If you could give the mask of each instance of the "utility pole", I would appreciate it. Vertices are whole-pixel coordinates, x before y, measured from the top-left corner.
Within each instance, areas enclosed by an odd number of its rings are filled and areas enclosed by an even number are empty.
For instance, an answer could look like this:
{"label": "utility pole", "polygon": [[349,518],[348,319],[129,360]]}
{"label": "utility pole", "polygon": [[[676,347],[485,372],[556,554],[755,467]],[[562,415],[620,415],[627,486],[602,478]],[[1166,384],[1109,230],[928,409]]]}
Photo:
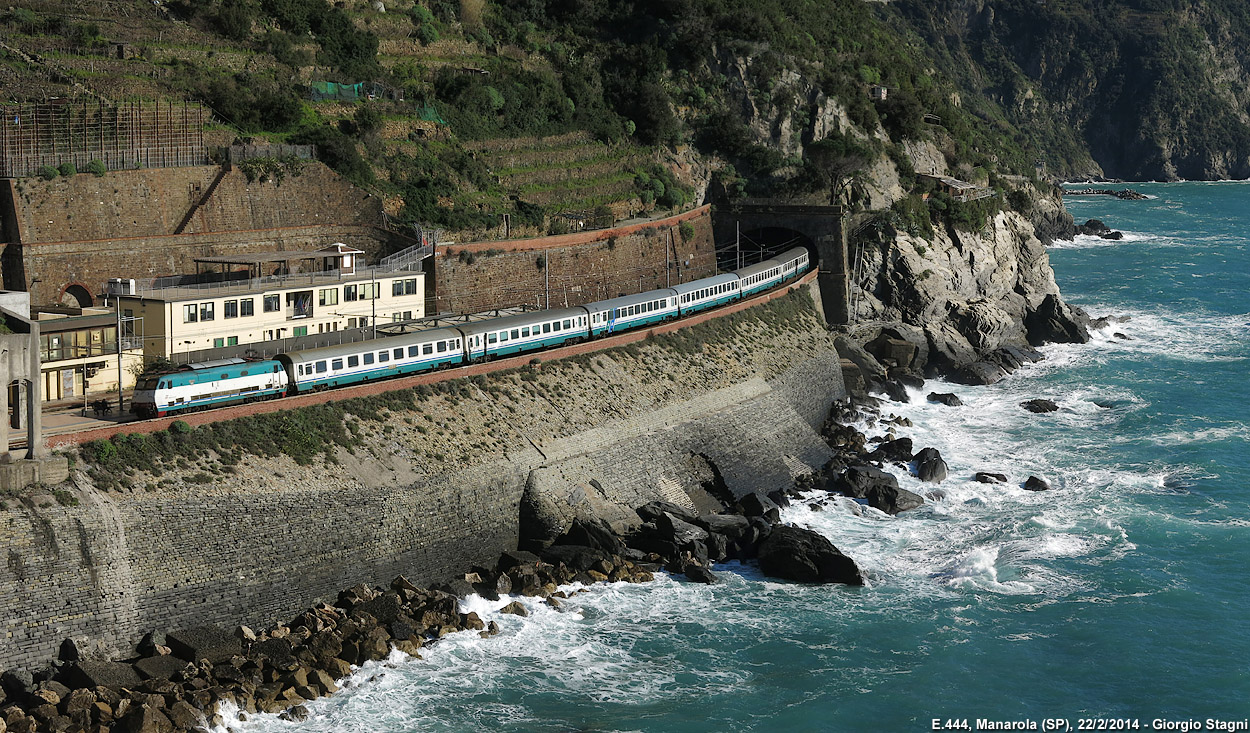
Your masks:
{"label": "utility pole", "polygon": [[376,267],[371,267],[371,274],[370,290],[371,296],[371,312],[372,338],[377,339],[376,310],[377,291],[376,274]]}
{"label": "utility pole", "polygon": [[670,227],[668,231],[668,243],[666,247],[666,288],[671,286],[670,278],[671,270],[671,258],[673,243],[672,231]]}
{"label": "utility pole", "polygon": [[549,270],[549,257],[544,255],[543,259],[544,267],[545,309],[550,310],[550,293]]}
{"label": "utility pole", "polygon": [[122,345],[122,323],[120,303],[120,297],[113,298],[116,314],[116,335],[115,333],[117,352],[118,388],[118,398],[119,420],[124,410],[123,384],[122,377],[123,372],[122,361],[123,354]]}
{"label": "utility pole", "polygon": [[736,239],[735,243],[736,261],[737,266],[736,269],[741,269],[742,265],[740,239],[740,221],[736,221]]}

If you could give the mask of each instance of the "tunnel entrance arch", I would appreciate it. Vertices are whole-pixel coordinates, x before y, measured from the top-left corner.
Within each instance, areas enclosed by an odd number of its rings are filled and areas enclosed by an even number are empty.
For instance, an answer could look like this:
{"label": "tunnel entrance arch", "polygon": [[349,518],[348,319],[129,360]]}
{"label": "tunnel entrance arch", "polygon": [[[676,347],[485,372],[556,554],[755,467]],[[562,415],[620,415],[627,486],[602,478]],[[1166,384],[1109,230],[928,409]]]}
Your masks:
{"label": "tunnel entrance arch", "polygon": [[757,259],[751,260],[743,259],[743,265],[752,264],[795,246],[806,246],[819,264],[818,282],[825,318],[830,325],[845,325],[849,323],[849,277],[844,208],[839,206],[814,206],[754,201],[713,207],[713,224],[718,264],[723,271],[737,269],[736,264],[744,255],[744,249]]}

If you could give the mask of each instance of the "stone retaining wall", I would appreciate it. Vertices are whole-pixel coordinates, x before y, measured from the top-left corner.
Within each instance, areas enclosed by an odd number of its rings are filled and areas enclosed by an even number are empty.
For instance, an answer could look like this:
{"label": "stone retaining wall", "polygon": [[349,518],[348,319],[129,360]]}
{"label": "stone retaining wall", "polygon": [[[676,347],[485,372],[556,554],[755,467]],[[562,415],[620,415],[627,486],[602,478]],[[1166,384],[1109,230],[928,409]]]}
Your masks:
{"label": "stone retaining wall", "polygon": [[[646,339],[622,351],[580,355],[534,367],[540,380],[591,372],[597,379],[568,380],[568,404],[554,404],[540,388],[513,375],[494,375],[481,390],[505,384],[508,396],[481,391],[471,400],[437,397],[417,411],[372,424],[365,450],[340,451],[336,465],[298,466],[288,458],[245,457],[233,474],[214,476],[205,484],[187,480],[202,467],[194,464],[126,491],[99,492],[80,470],[66,487],[81,504],[65,507],[50,495],[37,493],[0,511],[0,540],[8,556],[0,572],[0,606],[8,610],[0,630],[0,667],[37,667],[52,658],[61,639],[73,636],[82,646],[122,657],[149,628],[172,629],[205,623],[265,625],[358,582],[383,583],[401,572],[419,584],[436,581],[517,546],[521,503],[527,492],[577,513],[624,521],[631,506],[659,498],[690,504],[700,499],[703,483],[717,470],[732,493],[777,488],[828,459],[829,452],[815,431],[833,400],[844,396],[838,359],[822,322],[811,312],[786,329],[758,319],[711,345],[686,352]],[[431,455],[425,425],[446,427],[440,446],[466,445],[490,424],[500,433],[480,455]],[[694,378],[674,373],[684,363]]]}

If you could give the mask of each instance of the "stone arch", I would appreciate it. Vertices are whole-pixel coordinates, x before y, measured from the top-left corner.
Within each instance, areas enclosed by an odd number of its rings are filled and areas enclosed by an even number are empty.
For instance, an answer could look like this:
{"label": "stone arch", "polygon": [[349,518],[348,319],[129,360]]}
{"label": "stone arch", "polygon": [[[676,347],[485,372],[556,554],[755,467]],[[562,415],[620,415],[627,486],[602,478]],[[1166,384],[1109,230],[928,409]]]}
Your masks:
{"label": "stone arch", "polygon": [[742,230],[736,233],[733,245],[718,250],[718,267],[723,270],[731,270],[756,263],[779,254],[789,249],[800,246],[807,248],[814,263],[819,260],[815,242],[807,233],[793,228],[778,226],[765,226]]}
{"label": "stone arch", "polygon": [[63,288],[59,300],[61,304],[80,307],[89,307],[93,305],[94,300],[88,288],[83,284],[79,282],[75,282],[67,285]]}

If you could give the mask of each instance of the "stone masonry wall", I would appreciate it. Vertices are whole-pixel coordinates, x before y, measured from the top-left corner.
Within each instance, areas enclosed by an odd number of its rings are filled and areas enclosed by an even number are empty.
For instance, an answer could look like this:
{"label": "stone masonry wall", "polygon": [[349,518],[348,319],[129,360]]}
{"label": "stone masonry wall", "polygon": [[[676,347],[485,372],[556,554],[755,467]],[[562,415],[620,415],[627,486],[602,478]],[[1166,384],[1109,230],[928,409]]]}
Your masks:
{"label": "stone masonry wall", "polygon": [[[562,307],[653,289],[715,274],[715,251],[709,206],[660,220],[603,230],[527,240],[476,243],[439,247],[435,260],[437,312],[464,313],[526,304],[544,307]],[[681,224],[690,223],[694,236],[682,238]]]}
{"label": "stone masonry wall", "polygon": [[51,658],[63,637],[113,655],[126,655],[143,632],[209,623],[263,625],[278,620],[357,582],[380,584],[401,573],[418,582],[435,581],[517,546],[522,500],[543,500],[571,516],[592,515],[627,524],[631,507],[656,499],[696,504],[711,473],[719,472],[731,493],[778,488],[826,461],[830,453],[816,432],[832,401],[845,396],[833,344],[808,295],[801,291],[768,305],[704,323],[694,337],[658,336],[608,351],[584,353],[495,374],[447,382],[443,390],[413,389],[413,406],[384,408],[379,419],[347,416],[362,445],[302,467],[287,457],[266,458],[249,455],[226,471],[210,453],[152,473],[125,471],[112,491],[97,489],[81,463],[67,486],[82,503],[71,508],[39,493],[0,509],[0,541],[8,555],[0,571],[0,606],[10,610],[0,621],[0,667],[36,667]]}
{"label": "stone masonry wall", "polygon": [[143,279],[195,272],[194,258],[212,255],[227,255],[256,252],[296,251],[321,248],[335,242],[342,242],[365,251],[369,261],[375,261],[394,234],[381,229],[362,226],[310,226],[252,231],[190,234],[86,241],[7,245],[3,257],[4,283],[6,290],[25,290],[29,284],[32,304],[56,303],[67,286],[79,283],[93,295],[103,292],[107,280],[116,277]]}

